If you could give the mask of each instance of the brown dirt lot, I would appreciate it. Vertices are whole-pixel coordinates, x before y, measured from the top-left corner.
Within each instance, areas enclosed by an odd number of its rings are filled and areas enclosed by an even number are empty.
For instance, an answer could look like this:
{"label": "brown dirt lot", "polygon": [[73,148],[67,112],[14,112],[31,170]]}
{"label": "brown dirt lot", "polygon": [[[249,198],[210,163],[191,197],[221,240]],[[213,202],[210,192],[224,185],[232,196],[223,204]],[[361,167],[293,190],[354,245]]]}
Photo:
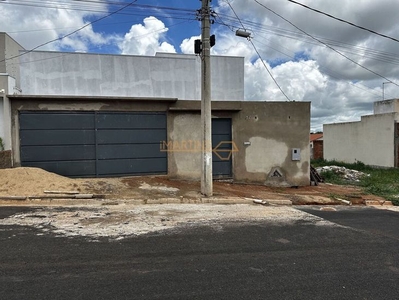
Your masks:
{"label": "brown dirt lot", "polygon": [[[200,182],[172,180],[165,176],[145,176],[114,178],[74,179],[65,177],[36,168],[0,169],[0,196],[26,196],[43,195],[45,191],[77,191],[81,193],[92,193],[105,195],[106,199],[149,199],[166,198],[201,199]],[[360,188],[352,186],[343,186],[324,184],[294,188],[270,187],[236,183],[225,181],[214,181],[214,198],[235,197],[268,200],[290,200],[295,204],[342,204],[337,198],[341,199],[350,200],[355,204],[361,204],[366,200],[384,200],[376,196],[364,194]]]}

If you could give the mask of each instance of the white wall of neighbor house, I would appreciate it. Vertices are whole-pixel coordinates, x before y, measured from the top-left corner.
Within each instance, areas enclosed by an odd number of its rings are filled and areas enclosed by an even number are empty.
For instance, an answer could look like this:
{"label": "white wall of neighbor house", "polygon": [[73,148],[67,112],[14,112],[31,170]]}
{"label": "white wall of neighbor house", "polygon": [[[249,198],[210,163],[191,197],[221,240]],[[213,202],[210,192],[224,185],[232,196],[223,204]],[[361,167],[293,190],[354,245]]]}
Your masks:
{"label": "white wall of neighbor house", "polygon": [[4,102],[6,101],[7,85],[7,77],[9,77],[5,74],[0,74],[0,137],[4,142],[4,128],[5,124],[4,111]]}
{"label": "white wall of neighbor house", "polygon": [[3,104],[4,98],[2,94],[0,92],[0,137],[3,141],[4,139],[4,111]]}
{"label": "white wall of neighbor house", "polygon": [[[15,56],[19,55],[20,51],[24,50],[24,48],[8,35],[4,32],[0,32],[0,60],[5,59],[0,65],[0,73],[5,73],[11,76],[16,79],[16,86],[20,87],[19,86],[20,69],[19,68],[19,58]],[[12,93],[11,89],[8,93]]]}
{"label": "white wall of neighbor house", "polygon": [[[34,51],[21,56],[21,87],[25,95],[64,95],[97,96],[144,97],[169,97],[188,100],[197,100],[201,98],[201,82],[200,78],[201,70],[201,61],[199,57],[194,55],[160,54],[153,56],[140,56],[50,52]],[[212,92],[212,100],[242,100],[244,96],[244,62],[242,57],[229,57],[213,56],[211,60]]]}
{"label": "white wall of neighbor house", "polygon": [[374,112],[374,114],[382,114],[386,113],[399,112],[399,99],[389,99],[391,100],[376,101],[373,106]]}
{"label": "white wall of neighbor house", "polygon": [[367,116],[363,116],[360,122],[354,122],[334,124],[325,124],[323,127],[324,151],[324,159],[329,160],[335,160],[350,163],[354,163],[360,161],[369,165],[385,167],[395,167],[395,157],[394,153],[395,145],[394,139],[395,133],[395,123],[399,118],[397,113],[386,113]]}
{"label": "white wall of neighbor house", "polygon": [[0,74],[0,90],[4,90],[4,92],[0,93],[0,137],[2,138],[3,144],[5,150],[11,150],[11,109],[10,102],[7,96],[14,88],[16,83],[15,79],[7,74]]}

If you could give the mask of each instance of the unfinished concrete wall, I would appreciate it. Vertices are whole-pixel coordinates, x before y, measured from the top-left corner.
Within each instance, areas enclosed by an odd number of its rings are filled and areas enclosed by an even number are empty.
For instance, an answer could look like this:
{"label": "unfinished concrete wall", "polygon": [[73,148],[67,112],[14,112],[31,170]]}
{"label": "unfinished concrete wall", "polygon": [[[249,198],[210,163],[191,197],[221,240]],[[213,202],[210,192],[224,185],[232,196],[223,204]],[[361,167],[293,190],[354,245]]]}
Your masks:
{"label": "unfinished concrete wall", "polygon": [[[242,102],[242,110],[233,117],[233,139],[239,150],[234,155],[233,163],[234,177],[237,181],[259,182],[268,185],[300,186],[309,184],[310,152],[309,140],[310,124],[310,103],[306,102]],[[300,160],[293,160],[292,153],[295,148]]]}
{"label": "unfinished concrete wall", "polygon": [[[244,102],[213,102],[212,117],[232,118],[232,140],[238,151],[233,152],[233,177],[236,181],[258,183],[267,185],[286,186],[300,186],[309,184],[310,152],[309,140],[310,122],[310,103],[300,102]],[[169,138],[181,140],[200,140],[200,112],[193,112],[195,106],[181,102],[176,104],[175,111],[169,113],[168,126]],[[201,174],[201,159],[200,152],[188,153],[174,152],[168,153],[169,173],[170,177],[182,178],[199,179]],[[299,160],[293,160],[292,153],[293,149],[297,149],[299,156]]]}
{"label": "unfinished concrete wall", "polygon": [[[63,95],[98,96],[139,97],[170,97],[188,100],[196,100],[200,99],[201,84],[200,79],[201,61],[198,56],[190,55],[179,55],[167,54],[152,56],[137,56],[76,53],[40,52],[34,51],[21,57],[21,73],[23,93],[29,95]],[[244,63],[242,57],[223,57],[213,56],[211,69],[212,81],[212,99],[219,100],[244,99]]]}
{"label": "unfinished concrete wall", "polygon": [[[169,112],[168,117],[168,142],[177,143],[178,146],[168,153],[168,175],[172,178],[179,178],[191,180],[200,180],[201,176],[201,151],[202,147],[201,136],[201,117],[199,112],[188,111],[184,112]],[[181,149],[179,152],[179,145]]]}
{"label": "unfinished concrete wall", "polygon": [[363,116],[360,122],[354,122],[335,124],[326,124],[323,126],[324,152],[324,158],[327,160],[335,160],[350,163],[354,163],[360,161],[369,165],[385,167],[395,167],[395,153],[394,149],[395,143],[394,139],[395,131],[395,123],[398,119],[398,113],[386,113],[367,116]]}

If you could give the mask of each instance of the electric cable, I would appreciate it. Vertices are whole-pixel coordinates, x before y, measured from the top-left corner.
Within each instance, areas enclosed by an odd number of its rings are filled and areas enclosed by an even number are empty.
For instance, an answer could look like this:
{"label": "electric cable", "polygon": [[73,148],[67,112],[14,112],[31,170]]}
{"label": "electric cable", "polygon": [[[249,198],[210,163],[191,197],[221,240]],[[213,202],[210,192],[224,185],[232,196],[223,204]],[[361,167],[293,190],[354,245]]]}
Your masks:
{"label": "electric cable", "polygon": [[[10,66],[15,65],[19,65],[31,63],[45,60],[49,60],[61,57],[63,57],[70,54],[75,54],[75,52],[69,53],[71,52],[62,52],[63,54],[57,56],[49,57],[48,58],[32,60],[24,62],[12,62],[9,64]],[[138,35],[131,37],[135,39],[144,37],[152,34],[164,30],[162,29],[158,30],[152,31],[142,35]],[[169,26],[168,28],[179,25],[183,23],[185,23],[185,20],[184,22],[180,22]],[[4,61],[0,61],[0,63],[5,61],[3,60]]]}
{"label": "electric cable", "polygon": [[[44,1],[26,0],[15,0],[12,2],[0,2],[0,4],[16,5],[23,6],[27,6],[41,8],[49,8],[71,10],[75,10],[91,12],[98,13],[106,13],[110,9],[104,9],[102,4],[107,4],[111,7],[125,6],[126,2],[120,2],[98,1],[84,1],[87,2],[91,2],[88,4],[75,4],[69,1],[65,2],[57,1],[50,1],[42,2]],[[194,14],[196,10],[192,9],[188,9],[172,7],[133,4],[129,6],[134,10],[141,9],[150,10],[160,12],[170,10],[169,14],[175,14],[185,16],[189,13]],[[125,11],[123,14],[130,14]]]}
{"label": "electric cable", "polygon": [[399,87],[399,84],[376,72],[362,65],[344,54],[334,48],[326,43],[323,42],[319,39],[311,35],[303,30],[281,15],[277,13],[271,9],[262,4],[257,0],[254,0],[255,2],[266,9],[279,17],[293,26],[297,29],[320,43],[324,44],[324,45],[338,54],[342,56],[358,66],[372,73],[377,76],[382,78],[395,85]]}
{"label": "electric cable", "polygon": [[388,39],[392,40],[396,42],[399,42],[399,40],[395,38],[388,36],[384,34],[379,33],[373,30],[366,28],[362,26],[357,25],[353,23],[339,18],[332,15],[316,9],[310,7],[306,5],[292,0],[288,0],[288,1],[301,6],[305,8],[313,11],[317,13],[322,14],[336,20],[350,25],[355,27],[369,32]]}
{"label": "electric cable", "polygon": [[[399,59],[396,53],[391,53],[359,46],[316,36],[320,40],[332,46],[340,49],[344,53],[349,53],[358,56],[360,51],[364,57],[387,63],[399,64]],[[180,19],[190,21],[195,19],[195,10],[190,9],[162,6],[163,7],[157,6],[137,4],[134,4],[130,7],[134,8],[143,9],[152,11],[152,15],[158,18]],[[258,32],[270,33],[279,36],[306,42],[307,43],[316,45],[320,45],[320,43],[313,40],[306,35],[300,32],[281,28],[278,28],[251,21],[240,19],[242,24]],[[79,0],[63,1],[48,1],[44,2],[40,1],[30,0],[29,3],[36,3],[34,7],[46,7],[42,4],[50,3],[63,4],[74,2],[104,5],[121,5],[125,2],[115,1]],[[219,12],[217,15],[224,18],[225,20],[222,25],[237,29],[242,28],[242,26],[237,19],[225,14]],[[149,13],[134,13],[125,10],[118,14],[126,15],[147,16]],[[165,12],[159,13],[161,7],[164,10],[179,11],[184,12],[184,15],[177,13],[169,13],[169,15]],[[84,11],[89,11],[95,13],[102,13],[106,11],[102,10],[94,10],[91,5],[89,9],[78,9]],[[28,0],[14,0],[14,2],[26,3]],[[0,2],[0,4],[14,4],[10,2]],[[26,30],[24,31],[14,31],[10,33],[27,32]],[[71,7],[63,7],[63,9],[71,10]],[[216,19],[215,23],[220,24]],[[45,30],[52,30],[47,28]],[[191,13],[192,17],[189,17]],[[77,8],[72,9],[77,10]]]}
{"label": "electric cable", "polygon": [[[309,35],[304,34],[300,32],[287,30],[265,25],[251,21],[239,19],[238,23],[236,18],[231,17],[222,13],[218,13],[219,20],[222,20],[220,16],[228,20],[221,23],[216,20],[216,22],[231,29],[236,28],[238,29],[244,25],[247,27],[250,26],[264,32],[269,32],[275,35],[282,36],[298,40],[304,40],[308,43],[313,43],[316,45],[320,45],[319,41],[313,39],[309,39]],[[376,50],[331,40],[321,37],[316,38],[324,42],[324,43],[347,50],[341,50],[345,53],[350,53],[355,55],[359,55],[382,62],[394,64],[399,64],[399,59],[396,54]],[[111,5],[119,5],[124,4],[123,2],[109,1],[83,0],[73,0],[71,1],[82,3],[89,3],[98,4],[96,3]],[[155,9],[160,7],[157,6],[133,4],[134,7],[146,9]],[[166,7],[161,8],[182,11],[192,12],[193,10],[189,9]],[[54,3],[61,3],[61,1],[51,1]],[[130,14],[125,9],[124,13]],[[364,54],[358,54],[359,50]],[[5,4],[8,2],[1,2],[1,4]],[[37,7],[42,7],[42,5],[38,5]],[[31,0],[28,2],[36,2]],[[37,3],[43,4],[43,2],[39,2]],[[50,0],[45,2],[51,2]],[[171,18],[177,18],[172,16]]]}
{"label": "electric cable", "polygon": [[[284,52],[269,45],[265,43],[261,42],[261,40],[268,40],[266,39],[268,38],[257,35],[256,36],[251,38],[257,43],[260,44],[272,49],[277,52],[285,56],[290,59],[295,59],[295,57]],[[321,65],[319,65],[320,69],[323,69],[328,76],[334,78],[338,80],[340,80],[339,74],[338,74],[334,71],[328,68]],[[220,24],[225,26],[234,33],[235,29],[239,29],[241,27],[236,27],[225,23],[223,19],[221,18],[219,14],[217,16],[216,22]],[[353,83],[349,81],[348,83],[353,86],[353,87],[369,93],[375,96],[379,96],[379,93],[375,92],[372,90],[361,87],[357,84]],[[291,51],[291,50],[287,48],[280,45],[279,46],[289,51]],[[304,65],[304,61],[300,60],[298,62]],[[317,70],[318,69],[312,66],[311,67],[312,69],[316,69]],[[319,43],[315,43],[315,45],[319,45]],[[258,37],[262,37],[259,40]]]}
{"label": "electric cable", "polygon": [[[262,58],[259,52],[254,44],[250,38],[248,38],[249,43],[250,42],[258,56],[261,61],[263,65],[274,82],[281,92],[285,97],[288,101],[292,101],[291,100],[283,90],[271,72]],[[236,13],[234,9],[228,0],[226,0],[227,3],[235,15],[237,19],[238,19],[244,30],[246,30],[246,29],[240,19]]]}
{"label": "electric cable", "polygon": [[[328,76],[337,80],[341,80],[339,74],[332,70],[328,68],[321,65],[319,65],[320,69],[323,69]],[[256,41],[256,42],[274,50],[275,51],[289,58],[294,60],[295,58],[294,56],[290,55],[262,42],[258,39],[256,37],[252,39]],[[360,87],[360,86],[350,81],[348,83],[353,86],[353,87],[369,93],[376,96],[380,96],[380,93],[375,92],[372,90]],[[302,60],[297,61],[302,64],[306,63]],[[317,70],[317,68],[310,66],[312,69]],[[290,51],[290,49],[288,49],[280,45],[280,47],[284,48]],[[267,41],[267,38],[263,38],[266,39]],[[392,97],[394,96],[389,96]]]}
{"label": "electric cable", "polygon": [[44,46],[56,41],[59,41],[67,37],[72,35],[81,30],[93,24],[111,16],[126,8],[137,1],[138,0],[134,0],[121,8],[106,15],[100,18],[88,23],[81,27],[63,36],[49,41],[41,44],[33,48],[18,55],[7,58],[0,60],[0,62],[2,62],[20,57],[27,54],[32,52],[37,49]]}
{"label": "electric cable", "polygon": [[[399,64],[399,58],[396,53],[392,53],[388,52],[360,46],[348,43],[341,42],[323,37],[316,37],[325,43],[341,49],[342,52],[346,53],[350,53],[358,56],[361,51],[365,57],[386,63],[390,63]],[[242,20],[243,23],[246,24],[247,28],[250,27],[252,31],[256,31],[258,33],[266,33],[295,40],[304,42],[308,44],[314,44],[312,45],[322,46],[321,44],[308,36],[300,32],[264,25],[258,23]],[[222,14],[218,13],[218,18],[215,22],[221,25],[223,25],[231,29],[233,28],[236,29],[242,28],[241,25]],[[221,18],[228,19],[220,22]]]}

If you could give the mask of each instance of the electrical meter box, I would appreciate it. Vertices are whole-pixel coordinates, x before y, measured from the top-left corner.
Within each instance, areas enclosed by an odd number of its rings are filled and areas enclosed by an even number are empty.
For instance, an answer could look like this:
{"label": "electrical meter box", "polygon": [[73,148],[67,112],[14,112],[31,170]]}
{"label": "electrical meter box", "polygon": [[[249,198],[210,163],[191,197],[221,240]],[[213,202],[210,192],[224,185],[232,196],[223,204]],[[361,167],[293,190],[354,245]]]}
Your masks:
{"label": "electrical meter box", "polygon": [[293,148],[292,151],[292,160],[295,161],[300,161],[301,159],[301,152],[300,148]]}

